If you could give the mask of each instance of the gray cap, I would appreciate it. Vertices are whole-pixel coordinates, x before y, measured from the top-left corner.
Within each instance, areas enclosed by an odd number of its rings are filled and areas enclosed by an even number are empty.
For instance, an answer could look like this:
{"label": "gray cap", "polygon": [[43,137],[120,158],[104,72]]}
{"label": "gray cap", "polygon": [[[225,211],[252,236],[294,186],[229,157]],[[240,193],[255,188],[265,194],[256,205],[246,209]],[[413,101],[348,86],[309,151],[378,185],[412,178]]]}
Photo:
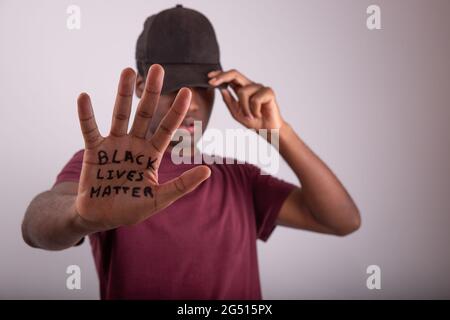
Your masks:
{"label": "gray cap", "polygon": [[145,77],[150,66],[155,63],[161,64],[165,70],[165,75],[162,94],[177,90],[184,86],[195,87],[209,87],[207,73],[213,70],[221,70],[219,47],[213,27],[209,20],[200,12],[177,5],[176,7],[162,11],[147,18],[144,24],[144,28],[137,41],[136,50],[136,59],[138,72]]}

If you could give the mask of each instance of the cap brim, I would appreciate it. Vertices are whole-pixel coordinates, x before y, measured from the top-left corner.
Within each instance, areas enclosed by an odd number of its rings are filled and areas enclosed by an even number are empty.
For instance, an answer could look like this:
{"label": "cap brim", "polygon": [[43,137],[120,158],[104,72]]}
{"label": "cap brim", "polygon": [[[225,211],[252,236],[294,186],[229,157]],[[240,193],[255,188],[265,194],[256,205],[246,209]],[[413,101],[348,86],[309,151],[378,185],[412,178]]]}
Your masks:
{"label": "cap brim", "polygon": [[209,83],[208,73],[215,70],[222,70],[220,63],[218,64],[161,64],[163,67],[165,72],[163,86],[162,90],[162,94],[166,94],[180,89],[183,87],[199,87],[208,88],[212,87]]}

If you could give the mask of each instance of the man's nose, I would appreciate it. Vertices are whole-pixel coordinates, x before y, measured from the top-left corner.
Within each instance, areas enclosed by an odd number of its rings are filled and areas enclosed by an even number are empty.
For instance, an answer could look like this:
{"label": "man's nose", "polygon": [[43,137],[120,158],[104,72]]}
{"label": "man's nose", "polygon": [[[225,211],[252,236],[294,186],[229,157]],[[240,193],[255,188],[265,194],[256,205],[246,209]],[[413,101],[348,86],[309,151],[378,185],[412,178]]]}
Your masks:
{"label": "man's nose", "polygon": [[198,105],[195,101],[191,100],[191,101],[188,112],[194,112],[198,110],[199,109]]}

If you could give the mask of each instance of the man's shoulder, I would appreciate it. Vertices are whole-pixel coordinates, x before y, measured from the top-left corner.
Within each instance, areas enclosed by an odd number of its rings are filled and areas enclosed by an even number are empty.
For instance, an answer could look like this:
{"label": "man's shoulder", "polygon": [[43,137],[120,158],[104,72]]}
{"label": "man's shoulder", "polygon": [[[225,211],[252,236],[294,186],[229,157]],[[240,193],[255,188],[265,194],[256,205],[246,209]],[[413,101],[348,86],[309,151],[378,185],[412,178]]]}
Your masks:
{"label": "man's shoulder", "polygon": [[85,149],[81,149],[79,150],[73,154],[73,155],[72,159],[75,160],[81,160],[82,162],[84,155],[84,153]]}
{"label": "man's shoulder", "polygon": [[60,172],[57,176],[56,180],[53,185],[53,187],[58,184],[62,182],[78,182],[80,177],[81,172],[84,153],[84,148],[74,153],[72,157],[64,166]]}
{"label": "man's shoulder", "polygon": [[84,153],[85,149],[81,149],[72,154],[72,155],[68,162],[66,163],[65,167],[70,166],[74,166],[81,165],[83,161]]}

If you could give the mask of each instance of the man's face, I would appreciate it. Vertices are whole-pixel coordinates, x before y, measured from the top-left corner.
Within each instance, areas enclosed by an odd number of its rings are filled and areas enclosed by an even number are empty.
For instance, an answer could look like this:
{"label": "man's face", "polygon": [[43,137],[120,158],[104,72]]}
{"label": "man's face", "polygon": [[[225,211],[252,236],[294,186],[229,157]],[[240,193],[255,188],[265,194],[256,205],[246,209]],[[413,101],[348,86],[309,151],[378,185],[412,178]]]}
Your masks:
{"label": "man's face", "polygon": [[[189,87],[192,92],[192,97],[190,106],[182,123],[179,128],[186,130],[190,133],[192,142],[198,142],[194,140],[194,121],[201,121],[202,132],[204,132],[207,126],[212,110],[215,95],[214,88]],[[176,96],[178,91],[174,91],[160,96],[157,108],[154,112],[152,120],[149,127],[148,135],[152,135],[154,133],[163,117],[166,115],[172,104]],[[145,83],[145,79],[138,74],[136,86],[136,95],[141,98]],[[178,141],[173,141],[170,145],[172,146],[178,143]]]}

